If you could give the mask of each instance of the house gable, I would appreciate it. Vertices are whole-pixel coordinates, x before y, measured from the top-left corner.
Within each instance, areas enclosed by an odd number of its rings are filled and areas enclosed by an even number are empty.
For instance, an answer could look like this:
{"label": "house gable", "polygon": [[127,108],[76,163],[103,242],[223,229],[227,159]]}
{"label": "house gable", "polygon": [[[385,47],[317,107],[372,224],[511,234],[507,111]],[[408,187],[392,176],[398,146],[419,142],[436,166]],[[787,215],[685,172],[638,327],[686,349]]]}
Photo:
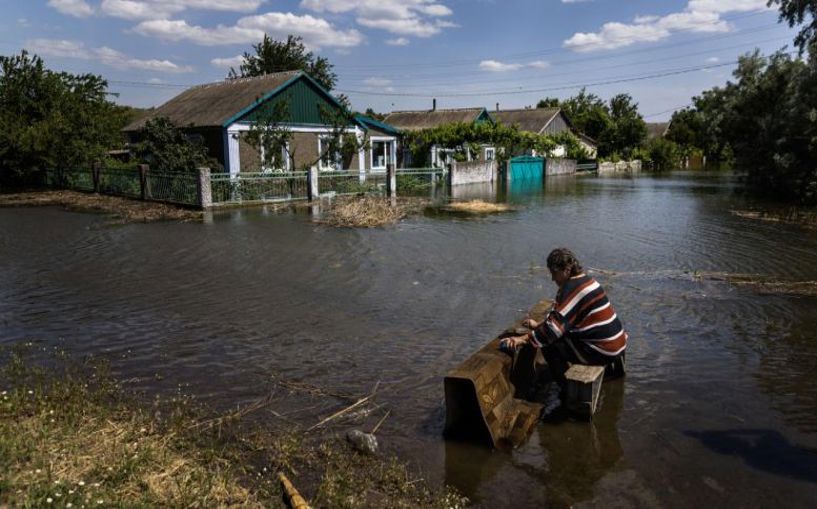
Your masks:
{"label": "house gable", "polygon": [[495,123],[493,118],[490,115],[487,110],[488,109],[483,108],[483,109],[474,121],[475,124],[480,124],[486,122],[493,124]]}
{"label": "house gable", "polygon": [[300,74],[277,89],[268,93],[263,97],[258,99],[254,104],[230,118],[224,125],[226,127],[235,122],[252,123],[258,120],[267,112],[273,109],[283,102],[288,103],[288,114],[285,121],[287,124],[308,126],[319,126],[328,124],[323,111],[339,111],[343,108],[334,98],[309,77],[304,74]]}

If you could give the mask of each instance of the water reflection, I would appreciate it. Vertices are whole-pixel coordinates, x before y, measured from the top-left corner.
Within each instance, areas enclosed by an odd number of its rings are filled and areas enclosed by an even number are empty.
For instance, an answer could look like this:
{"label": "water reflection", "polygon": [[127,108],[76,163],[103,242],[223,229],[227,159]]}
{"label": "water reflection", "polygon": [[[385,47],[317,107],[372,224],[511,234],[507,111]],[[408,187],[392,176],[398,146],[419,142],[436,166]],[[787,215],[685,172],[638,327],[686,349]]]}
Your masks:
{"label": "water reflection", "polygon": [[483,507],[516,507],[521,505],[517,493],[526,492],[525,503],[533,503],[530,492],[533,485],[535,502],[550,507],[566,507],[593,497],[595,484],[613,468],[624,454],[617,429],[624,402],[624,380],[614,380],[604,384],[599,411],[590,422],[572,420],[563,412],[558,412],[539,424],[528,443],[513,451],[499,451],[482,446],[448,440],[445,449],[445,481],[465,494],[477,505]]}
{"label": "water reflection", "polygon": [[687,431],[688,436],[698,439],[706,446],[719,454],[735,456],[741,458],[748,466],[790,478],[817,484],[817,449],[810,449],[792,443],[778,431],[769,429],[731,429],[727,430]]}

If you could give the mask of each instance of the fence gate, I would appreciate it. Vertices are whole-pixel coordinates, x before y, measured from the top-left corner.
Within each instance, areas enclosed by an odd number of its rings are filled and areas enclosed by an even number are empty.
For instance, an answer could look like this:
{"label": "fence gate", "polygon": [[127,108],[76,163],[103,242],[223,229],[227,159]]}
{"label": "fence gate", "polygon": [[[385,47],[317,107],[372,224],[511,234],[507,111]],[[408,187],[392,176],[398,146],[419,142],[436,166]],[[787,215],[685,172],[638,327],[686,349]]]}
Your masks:
{"label": "fence gate", "polygon": [[542,179],[544,174],[544,158],[528,156],[519,156],[511,159],[509,163],[509,176],[511,180],[532,179]]}

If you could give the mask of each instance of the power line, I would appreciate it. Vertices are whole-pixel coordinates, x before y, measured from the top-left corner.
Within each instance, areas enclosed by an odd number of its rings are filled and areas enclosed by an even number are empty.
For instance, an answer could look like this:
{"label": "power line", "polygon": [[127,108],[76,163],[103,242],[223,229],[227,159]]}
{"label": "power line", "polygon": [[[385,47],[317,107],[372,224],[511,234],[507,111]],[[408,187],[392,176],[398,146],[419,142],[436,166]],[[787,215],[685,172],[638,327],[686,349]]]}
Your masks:
{"label": "power line", "polygon": [[[593,72],[628,67],[634,67],[643,65],[687,58],[694,56],[707,55],[728,50],[755,46],[770,42],[776,42],[788,40],[788,37],[778,37],[757,41],[753,41],[737,45],[707,49],[707,50],[660,58],[629,62],[607,66],[597,67],[593,67]],[[574,62],[568,61],[563,62],[554,62],[547,71],[543,71],[541,75],[522,77],[518,76],[518,71],[514,71],[513,76],[494,80],[484,79],[479,80],[481,84],[490,83],[503,83],[511,81],[515,83],[556,77],[569,76],[579,74],[586,74],[587,70],[576,70],[567,72],[553,73],[553,67],[572,64]],[[437,84],[447,84],[444,80],[443,82],[426,81],[422,79],[418,81],[428,86],[433,86]],[[466,75],[461,73],[452,76],[463,77]],[[484,76],[486,72],[482,71],[477,73]],[[365,85],[365,81],[356,82]],[[419,80],[412,80],[414,84]]]}
{"label": "power line", "polygon": [[[580,83],[543,88],[529,89],[511,89],[479,92],[422,94],[418,93],[378,92],[352,90],[336,90],[340,92],[346,94],[398,97],[428,98],[437,97],[481,97],[491,95],[515,95],[531,93],[538,93],[598,86],[646,80],[685,74],[698,71],[734,65],[739,61],[733,61],[725,63],[706,65],[667,71],[653,74],[600,81],[596,82]],[[794,54],[798,52],[787,52],[786,54]]]}

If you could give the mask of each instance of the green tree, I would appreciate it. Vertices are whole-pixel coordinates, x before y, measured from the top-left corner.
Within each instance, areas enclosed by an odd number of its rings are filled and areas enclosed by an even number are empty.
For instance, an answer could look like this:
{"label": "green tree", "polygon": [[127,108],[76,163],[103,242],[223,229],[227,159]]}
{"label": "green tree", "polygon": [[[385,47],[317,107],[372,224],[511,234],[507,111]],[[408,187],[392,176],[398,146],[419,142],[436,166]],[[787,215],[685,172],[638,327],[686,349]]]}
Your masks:
{"label": "green tree", "polygon": [[559,107],[560,103],[558,98],[547,97],[547,98],[542,99],[537,103],[536,108],[550,108]]}
{"label": "green tree", "polygon": [[88,74],[77,75],[49,71],[38,55],[31,56],[24,50],[18,56],[0,56],[0,180],[7,182],[31,182],[36,179],[40,169],[86,165],[105,156],[110,149],[123,146],[124,142],[121,131],[129,117],[127,108],[120,107],[107,100],[107,82],[99,76]]}
{"label": "green tree", "polygon": [[602,139],[607,145],[607,152],[620,154],[626,158],[629,158],[633,149],[642,145],[646,137],[646,124],[638,111],[638,106],[629,94],[618,94],[609,100],[611,125]]}
{"label": "green tree", "polygon": [[202,144],[191,141],[183,131],[176,126],[166,117],[157,117],[146,122],[141,134],[142,138],[140,142],[135,145],[134,149],[139,161],[149,164],[154,168],[166,172],[190,173],[201,167],[207,167],[219,172],[220,165],[217,161],[209,156],[207,148]]}
{"label": "green tree", "polygon": [[578,94],[561,102],[561,106],[577,130],[599,142],[599,156],[606,156],[611,152],[606,141],[609,137],[608,133],[613,126],[608,106],[596,95],[582,89]]}
{"label": "green tree", "polygon": [[678,167],[681,157],[681,153],[676,143],[670,140],[660,137],[656,137],[647,142],[646,147],[646,153],[655,170],[660,171],[664,171],[674,169]]}
{"label": "green tree", "polygon": [[334,66],[324,57],[316,56],[311,52],[307,51],[300,36],[289,35],[286,41],[277,41],[265,34],[263,39],[260,43],[253,45],[254,54],[246,51],[243,55],[243,61],[238,70],[230,69],[229,78],[246,77],[254,77],[277,72],[297,70],[301,70],[309,75],[328,91],[333,89],[337,80],[337,76],[333,70]]}
{"label": "green tree", "polygon": [[817,0],[768,0],[768,6],[778,5],[780,13],[780,21],[786,20],[790,27],[801,26],[800,31],[793,42],[800,48],[801,53],[811,45],[817,41]]}

